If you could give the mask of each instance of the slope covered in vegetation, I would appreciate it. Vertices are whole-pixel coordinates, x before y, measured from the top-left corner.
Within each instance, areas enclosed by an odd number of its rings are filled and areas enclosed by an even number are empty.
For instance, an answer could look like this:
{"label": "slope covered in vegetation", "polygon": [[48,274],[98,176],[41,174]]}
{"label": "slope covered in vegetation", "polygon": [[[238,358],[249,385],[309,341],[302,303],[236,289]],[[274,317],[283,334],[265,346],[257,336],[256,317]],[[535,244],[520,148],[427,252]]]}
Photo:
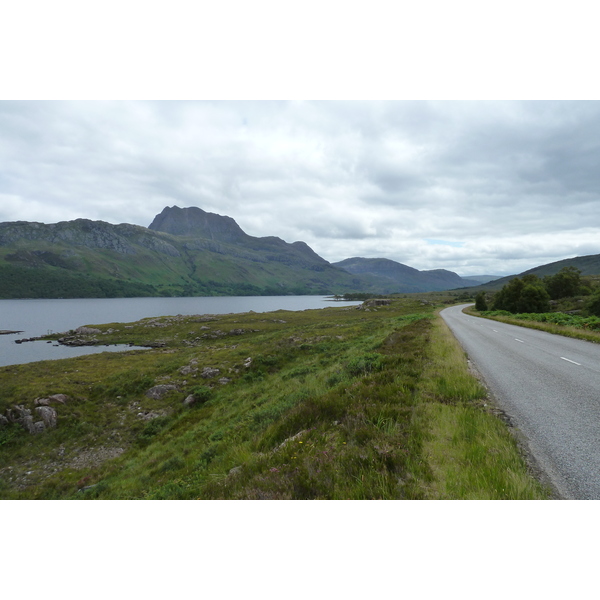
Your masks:
{"label": "slope covered in vegetation", "polygon": [[[443,290],[460,286],[462,281],[456,274],[441,270],[425,272],[387,261],[403,269],[392,278],[375,275],[350,273],[329,263],[302,241],[290,243],[274,236],[254,237],[245,233],[232,218],[206,212],[197,207],[183,208],[166,207],[147,228],[128,224],[114,225],[106,222],[83,219],[52,224],[25,222],[0,222],[0,298],[50,298],[168,296],[326,294],[356,292],[381,294],[411,291]],[[416,273],[418,286],[413,280]]]}
{"label": "slope covered in vegetation", "polygon": [[[121,354],[110,353],[0,368],[0,496],[4,498],[305,499],[541,498],[548,493],[532,478],[515,442],[479,383],[468,371],[464,354],[439,317],[433,304],[412,297],[381,305],[370,301],[359,307],[253,314],[153,318],[130,324],[99,325],[75,334],[91,342],[153,345],[152,349]],[[41,429],[41,433],[28,433],[26,424]]]}

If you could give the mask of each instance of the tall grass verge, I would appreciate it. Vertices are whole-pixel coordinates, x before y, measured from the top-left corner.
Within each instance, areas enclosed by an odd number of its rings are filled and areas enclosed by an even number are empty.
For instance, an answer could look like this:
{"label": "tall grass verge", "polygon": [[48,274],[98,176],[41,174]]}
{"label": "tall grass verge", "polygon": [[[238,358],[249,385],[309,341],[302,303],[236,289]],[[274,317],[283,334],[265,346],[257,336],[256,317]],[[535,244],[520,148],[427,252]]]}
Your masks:
{"label": "tall grass verge", "polygon": [[432,327],[429,359],[417,392],[419,400],[419,418],[423,424],[422,457],[431,470],[431,477],[420,482],[424,497],[432,499],[546,499],[550,493],[532,475],[514,437],[505,424],[490,408],[485,389],[469,371],[466,355],[443,320],[438,317]]}
{"label": "tall grass verge", "polygon": [[[600,343],[600,331],[586,328],[587,322],[591,323],[590,327],[597,328],[596,317],[584,319],[583,318],[575,319],[561,318],[560,314],[546,313],[534,314],[536,313],[526,313],[522,315],[517,314],[513,315],[502,310],[502,314],[497,314],[501,311],[493,311],[479,312],[470,307],[462,311],[472,316],[488,319],[555,334],[596,343]],[[573,322],[576,324],[567,324]]]}

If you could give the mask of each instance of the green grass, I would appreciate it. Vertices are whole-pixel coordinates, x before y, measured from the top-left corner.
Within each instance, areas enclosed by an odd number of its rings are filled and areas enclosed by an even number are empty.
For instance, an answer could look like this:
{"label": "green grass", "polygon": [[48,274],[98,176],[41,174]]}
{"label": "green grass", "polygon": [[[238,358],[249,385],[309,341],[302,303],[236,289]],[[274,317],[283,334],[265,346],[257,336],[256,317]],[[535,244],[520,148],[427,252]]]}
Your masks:
{"label": "green grass", "polygon": [[[71,399],[58,407],[58,428],[34,437],[15,426],[0,431],[0,498],[195,499],[360,499],[515,498],[545,497],[545,493],[528,473],[524,461],[503,422],[483,405],[484,391],[467,371],[465,357],[435,314],[435,304],[416,297],[406,297],[371,311],[335,307],[309,311],[146,319],[133,324],[98,325],[103,343],[162,343],[162,348],[120,354],[105,354],[0,368],[0,412],[17,403],[33,408],[34,398],[62,392]],[[159,400],[144,395],[150,387],[167,383],[177,387]],[[200,375],[206,366],[220,371],[206,380]],[[199,400],[188,408],[182,400],[192,393]]]}
{"label": "green grass", "polygon": [[468,371],[464,352],[443,321],[438,318],[432,332],[431,361],[425,370],[419,389],[421,418],[425,432],[422,439],[422,455],[431,470],[431,480],[424,482],[427,489],[425,497],[439,499],[536,499],[550,497],[550,492],[529,475],[525,458],[520,452],[514,437],[500,418],[485,389]]}
{"label": "green grass", "polygon": [[485,318],[519,326],[548,332],[553,334],[600,343],[600,318],[593,316],[585,317],[578,315],[571,315],[559,312],[553,313],[533,313],[513,314],[506,311],[476,311],[472,306],[463,311],[473,316]]}

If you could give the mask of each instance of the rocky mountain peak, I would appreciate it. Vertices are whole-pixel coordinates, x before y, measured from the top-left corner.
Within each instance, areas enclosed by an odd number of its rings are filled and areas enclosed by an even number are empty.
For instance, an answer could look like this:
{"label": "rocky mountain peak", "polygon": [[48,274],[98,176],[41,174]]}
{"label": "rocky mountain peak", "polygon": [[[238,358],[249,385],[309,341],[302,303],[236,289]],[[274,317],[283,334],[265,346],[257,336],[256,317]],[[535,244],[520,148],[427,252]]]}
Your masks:
{"label": "rocky mountain peak", "polygon": [[156,216],[148,229],[178,236],[195,237],[228,242],[237,241],[248,237],[231,217],[223,216],[213,213],[209,213],[197,207],[181,208],[175,206],[164,208],[160,214]]}

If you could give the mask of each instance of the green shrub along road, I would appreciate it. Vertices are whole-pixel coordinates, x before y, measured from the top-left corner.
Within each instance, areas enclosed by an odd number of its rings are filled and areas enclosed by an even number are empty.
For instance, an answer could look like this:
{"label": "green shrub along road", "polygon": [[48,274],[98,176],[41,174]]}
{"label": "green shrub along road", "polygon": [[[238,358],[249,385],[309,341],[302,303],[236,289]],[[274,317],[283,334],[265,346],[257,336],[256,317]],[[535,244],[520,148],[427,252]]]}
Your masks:
{"label": "green shrub along road", "polygon": [[[437,314],[438,305],[414,297],[394,299],[391,304],[301,311],[144,319],[138,323],[97,325],[88,337],[106,343],[129,343],[154,346],[147,350],[104,354],[0,368],[0,414],[11,416],[0,423],[0,498],[87,499],[336,499],[547,498],[549,493],[532,477],[513,437],[477,382],[468,372],[465,355]],[[44,405],[55,411],[56,427],[49,422],[42,433],[32,434],[15,417],[15,406],[31,413],[34,421],[52,414]]]}

